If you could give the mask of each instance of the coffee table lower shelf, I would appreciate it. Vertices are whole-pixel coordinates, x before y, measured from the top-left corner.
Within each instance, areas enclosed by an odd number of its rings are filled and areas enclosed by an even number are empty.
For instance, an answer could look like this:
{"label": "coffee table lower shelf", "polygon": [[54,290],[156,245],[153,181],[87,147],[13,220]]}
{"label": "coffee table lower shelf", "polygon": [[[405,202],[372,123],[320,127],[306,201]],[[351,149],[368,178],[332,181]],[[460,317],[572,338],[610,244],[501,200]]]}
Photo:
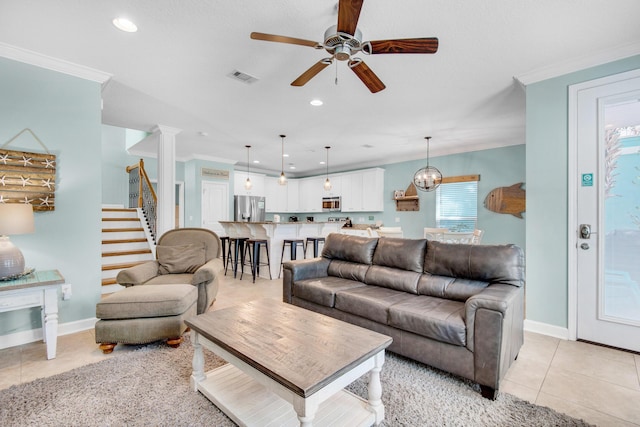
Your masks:
{"label": "coffee table lower shelf", "polygon": [[[227,364],[206,373],[206,379],[197,383],[197,389],[202,393],[235,422],[242,426],[299,426],[300,422],[292,404],[286,401],[231,364]],[[337,425],[360,426],[372,426],[376,420],[376,415],[367,409],[368,401],[345,390],[341,390],[320,405],[313,421],[313,426],[333,426]]]}

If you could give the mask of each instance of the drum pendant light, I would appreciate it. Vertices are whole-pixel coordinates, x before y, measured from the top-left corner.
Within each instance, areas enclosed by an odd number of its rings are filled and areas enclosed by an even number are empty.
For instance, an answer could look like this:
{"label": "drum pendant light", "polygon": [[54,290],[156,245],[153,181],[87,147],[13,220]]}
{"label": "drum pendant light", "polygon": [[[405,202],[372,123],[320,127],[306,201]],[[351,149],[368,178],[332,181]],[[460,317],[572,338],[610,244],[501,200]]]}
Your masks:
{"label": "drum pendant light", "polygon": [[415,185],[419,190],[429,192],[434,190],[441,184],[442,180],[442,175],[440,171],[436,168],[429,165],[429,145],[431,137],[424,137],[427,141],[427,162],[425,167],[418,170],[414,175],[413,181]]}
{"label": "drum pendant light", "polygon": [[252,145],[244,145],[247,149],[247,177],[245,183],[245,189],[249,191],[252,187],[252,183],[250,179],[250,167],[249,158],[250,160],[249,154],[251,146]]}
{"label": "drum pendant light", "polygon": [[326,179],[324,183],[324,189],[325,191],[329,191],[332,189],[332,185],[329,178],[328,174],[329,168],[329,159],[328,157],[330,146],[325,146],[326,152]]}

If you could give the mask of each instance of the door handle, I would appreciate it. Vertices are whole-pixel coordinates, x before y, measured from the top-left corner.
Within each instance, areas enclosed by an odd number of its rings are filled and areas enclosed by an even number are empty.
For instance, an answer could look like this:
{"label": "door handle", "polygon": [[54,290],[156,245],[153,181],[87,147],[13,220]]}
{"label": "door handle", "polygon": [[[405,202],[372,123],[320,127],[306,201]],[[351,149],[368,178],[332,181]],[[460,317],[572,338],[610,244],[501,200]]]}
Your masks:
{"label": "door handle", "polygon": [[589,224],[581,224],[579,228],[579,232],[581,240],[582,239],[590,239],[591,233],[591,228]]}

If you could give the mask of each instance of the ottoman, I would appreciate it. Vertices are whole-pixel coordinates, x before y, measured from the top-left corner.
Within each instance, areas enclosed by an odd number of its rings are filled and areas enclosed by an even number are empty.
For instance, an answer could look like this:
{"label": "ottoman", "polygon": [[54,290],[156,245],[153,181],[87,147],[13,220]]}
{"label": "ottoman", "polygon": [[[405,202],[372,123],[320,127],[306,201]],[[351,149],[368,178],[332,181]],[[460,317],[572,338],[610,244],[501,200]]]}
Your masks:
{"label": "ottoman", "polygon": [[190,284],[164,284],[160,285],[141,285],[129,287],[110,295],[99,302],[96,306],[96,316],[99,320],[95,325],[95,341],[100,344],[100,349],[106,354],[112,352],[117,343],[128,344],[142,344],[167,339],[167,344],[173,347],[178,347],[182,341],[182,334],[187,328],[183,320],[197,314],[197,304],[198,292],[196,287]]}

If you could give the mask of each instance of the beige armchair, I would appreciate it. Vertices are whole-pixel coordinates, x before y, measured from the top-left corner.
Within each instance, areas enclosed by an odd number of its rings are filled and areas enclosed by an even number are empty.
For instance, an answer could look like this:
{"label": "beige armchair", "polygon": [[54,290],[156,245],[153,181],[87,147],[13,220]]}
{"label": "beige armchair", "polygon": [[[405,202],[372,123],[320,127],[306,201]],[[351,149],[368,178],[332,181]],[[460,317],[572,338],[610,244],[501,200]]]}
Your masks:
{"label": "beige armchair", "polygon": [[126,287],[141,285],[190,284],[197,287],[198,296],[197,301],[197,314],[204,313],[214,302],[218,291],[220,277],[223,273],[223,264],[220,258],[221,252],[220,238],[212,231],[200,228],[182,228],[168,231],[159,238],[156,250],[156,260],[148,262],[120,271],[116,278],[117,282]]}

